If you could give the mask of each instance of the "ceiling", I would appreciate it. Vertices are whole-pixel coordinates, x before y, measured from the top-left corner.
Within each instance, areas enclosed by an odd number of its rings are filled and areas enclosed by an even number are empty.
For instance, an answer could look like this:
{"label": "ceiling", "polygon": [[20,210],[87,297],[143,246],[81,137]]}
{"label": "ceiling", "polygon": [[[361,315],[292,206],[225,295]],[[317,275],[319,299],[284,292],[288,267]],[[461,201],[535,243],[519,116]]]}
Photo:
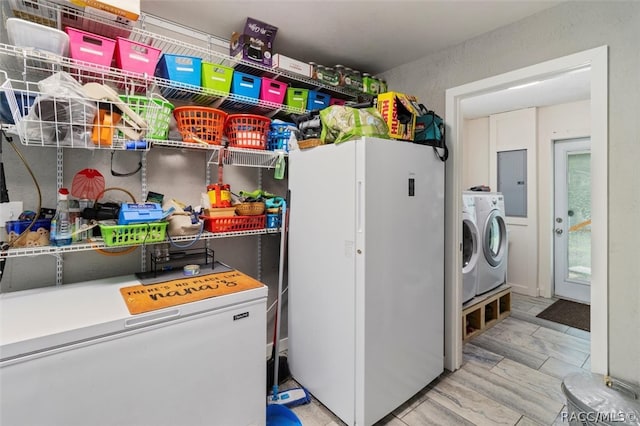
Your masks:
{"label": "ceiling", "polygon": [[530,107],[538,107],[547,106],[590,99],[590,67],[584,67],[542,80],[538,80],[521,84],[502,90],[462,100],[462,111],[464,118],[471,119],[485,117],[492,114],[517,110]]}
{"label": "ceiling", "polygon": [[[365,72],[377,74],[458,44],[485,33],[513,23],[559,4],[564,0],[284,0],[140,0],[143,11],[228,40],[232,32],[242,30],[248,16],[278,27],[273,51],[307,62],[311,61],[325,65],[341,64]],[[474,118],[534,106],[542,106],[589,99],[589,72],[582,72],[548,79],[531,86],[497,92],[464,100],[463,111],[465,118]]]}
{"label": "ceiling", "polygon": [[141,8],[145,12],[227,39],[233,31],[242,31],[246,18],[251,17],[278,27],[273,51],[307,62],[311,61],[328,66],[340,64],[365,72],[376,74],[455,45],[484,33],[515,22],[558,4],[562,1],[528,0],[472,0],[233,0],[141,0]]}

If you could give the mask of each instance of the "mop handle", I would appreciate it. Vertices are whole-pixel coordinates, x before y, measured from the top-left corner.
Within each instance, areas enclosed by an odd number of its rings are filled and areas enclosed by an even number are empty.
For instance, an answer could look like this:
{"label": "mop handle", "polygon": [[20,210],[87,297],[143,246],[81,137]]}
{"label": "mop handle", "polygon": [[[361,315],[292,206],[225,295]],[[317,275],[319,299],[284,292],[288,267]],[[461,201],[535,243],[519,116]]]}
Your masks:
{"label": "mop handle", "polygon": [[284,260],[286,243],[287,221],[287,202],[283,200],[282,210],[280,251],[279,268],[276,313],[275,321],[279,321],[275,331],[275,339],[274,374],[273,397],[276,400],[278,393],[279,356],[280,336],[281,303],[282,289],[284,274]]}

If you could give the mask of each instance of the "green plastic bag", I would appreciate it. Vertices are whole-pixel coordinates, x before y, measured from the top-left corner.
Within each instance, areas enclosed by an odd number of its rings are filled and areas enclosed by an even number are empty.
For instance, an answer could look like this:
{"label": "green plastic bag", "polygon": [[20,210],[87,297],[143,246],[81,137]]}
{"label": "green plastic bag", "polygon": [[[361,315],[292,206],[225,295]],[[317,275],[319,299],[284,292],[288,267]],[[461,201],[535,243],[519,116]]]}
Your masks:
{"label": "green plastic bag", "polygon": [[334,105],[320,110],[320,117],[322,125],[321,138],[324,144],[335,143],[340,143],[348,140],[355,139],[365,136],[384,138],[388,138],[388,127],[379,113],[376,108],[365,108],[361,109],[344,106]]}

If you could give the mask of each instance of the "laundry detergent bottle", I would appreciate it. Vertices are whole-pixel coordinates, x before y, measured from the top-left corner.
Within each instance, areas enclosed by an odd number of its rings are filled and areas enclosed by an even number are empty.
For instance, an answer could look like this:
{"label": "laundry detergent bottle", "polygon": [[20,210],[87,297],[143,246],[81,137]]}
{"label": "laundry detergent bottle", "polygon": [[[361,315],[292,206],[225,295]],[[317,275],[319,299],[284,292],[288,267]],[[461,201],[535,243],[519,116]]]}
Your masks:
{"label": "laundry detergent bottle", "polygon": [[50,237],[51,245],[58,246],[70,245],[72,241],[71,230],[71,224],[68,198],[69,192],[67,188],[60,188],[58,192],[58,199],[56,211],[54,218],[51,220]]}

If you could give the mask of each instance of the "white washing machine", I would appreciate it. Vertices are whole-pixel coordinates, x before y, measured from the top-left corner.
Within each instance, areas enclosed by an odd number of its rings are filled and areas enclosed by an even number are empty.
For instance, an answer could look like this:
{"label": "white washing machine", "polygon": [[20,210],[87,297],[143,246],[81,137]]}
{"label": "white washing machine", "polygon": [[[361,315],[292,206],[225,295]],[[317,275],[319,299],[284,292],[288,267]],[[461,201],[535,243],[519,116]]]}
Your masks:
{"label": "white washing machine", "polygon": [[463,241],[462,257],[463,291],[462,296],[463,304],[475,297],[477,292],[477,268],[480,246],[480,236],[476,218],[475,203],[475,193],[471,192],[463,192],[462,197],[463,206],[462,213],[462,243]]}
{"label": "white washing machine", "polygon": [[482,255],[479,256],[477,267],[477,295],[485,293],[506,282],[508,239],[505,218],[504,199],[502,193],[492,192],[475,192],[475,206],[477,223],[480,231],[480,243]]}

